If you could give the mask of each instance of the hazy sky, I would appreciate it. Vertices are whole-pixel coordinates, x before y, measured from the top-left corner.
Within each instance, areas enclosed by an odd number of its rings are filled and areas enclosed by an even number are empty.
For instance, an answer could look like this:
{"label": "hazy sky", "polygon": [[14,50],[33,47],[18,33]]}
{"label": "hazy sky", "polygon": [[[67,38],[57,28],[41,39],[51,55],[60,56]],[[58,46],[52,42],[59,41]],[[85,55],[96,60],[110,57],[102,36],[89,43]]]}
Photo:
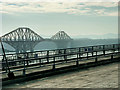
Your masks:
{"label": "hazy sky", "polygon": [[2,33],[0,33],[0,35],[4,35],[4,34],[16,29],[16,28],[21,27],[29,27],[40,35],[44,37],[45,36],[51,36],[53,35],[60,30],[64,30],[66,32],[71,36],[80,35],[86,35],[95,34],[100,35],[102,34],[113,33],[117,34],[118,32],[118,4],[115,2],[91,2],[2,2],[1,0],[0,5],[1,8],[2,6],[2,10],[0,12],[1,14],[2,12]]}

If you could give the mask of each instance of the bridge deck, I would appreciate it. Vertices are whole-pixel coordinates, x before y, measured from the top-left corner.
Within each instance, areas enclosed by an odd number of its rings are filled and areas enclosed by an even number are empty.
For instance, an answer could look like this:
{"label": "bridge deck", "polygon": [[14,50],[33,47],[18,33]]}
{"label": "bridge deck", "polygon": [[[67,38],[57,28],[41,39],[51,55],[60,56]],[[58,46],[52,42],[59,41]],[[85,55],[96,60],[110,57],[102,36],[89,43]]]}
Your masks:
{"label": "bridge deck", "polygon": [[[54,67],[50,64],[47,64],[47,66],[45,65],[41,65],[41,68],[40,66],[36,66],[37,67],[39,68],[35,68],[35,66],[33,68],[27,68],[26,70],[26,74],[30,74],[31,73],[43,71],[52,69]],[[65,61],[58,64],[56,64],[56,68],[66,67],[69,66],[76,65],[76,60],[72,60],[74,61],[66,61],[68,62]],[[17,76],[21,75],[23,73],[23,69],[25,68],[21,68],[17,69],[11,69],[12,72],[12,70],[15,71],[17,72],[14,72],[14,75]],[[83,64],[91,62],[94,62],[95,61],[94,58],[91,58],[91,59],[80,61],[79,64]],[[98,61],[102,61],[107,59],[111,59],[111,56],[108,56],[104,57],[100,57],[99,56]],[[3,79],[8,77],[7,74],[8,73],[3,73],[2,76]],[[113,58],[118,58],[118,56],[114,56]],[[18,70],[19,71],[17,71],[17,70]]]}
{"label": "bridge deck", "polygon": [[63,74],[56,75],[44,78],[33,80],[28,82],[24,82],[5,86],[2,88],[118,88],[118,63],[114,63],[105,65],[101,66],[98,66],[94,68],[94,67],[82,70],[79,70],[71,72],[67,72]]}

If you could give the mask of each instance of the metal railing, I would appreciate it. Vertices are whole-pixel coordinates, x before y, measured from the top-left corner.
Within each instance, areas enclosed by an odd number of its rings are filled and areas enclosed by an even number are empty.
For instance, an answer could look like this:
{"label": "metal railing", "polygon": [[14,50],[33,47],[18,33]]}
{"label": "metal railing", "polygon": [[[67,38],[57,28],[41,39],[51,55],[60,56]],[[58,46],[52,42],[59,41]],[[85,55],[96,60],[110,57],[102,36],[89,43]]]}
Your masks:
{"label": "metal railing", "polygon": [[[9,67],[13,73],[14,72],[23,71],[23,75],[27,74],[26,73],[26,70],[33,69],[35,70],[35,68],[39,68],[47,66],[52,66],[52,69],[55,69],[56,65],[61,64],[62,66],[62,63],[76,62],[76,64],[79,64],[80,61],[86,61],[84,60],[94,59],[91,61],[95,61],[99,60],[96,58],[100,57],[104,57],[109,56],[112,58],[114,58],[112,57],[116,55],[118,56],[120,48],[120,44],[112,44],[110,45],[100,45],[94,46],[80,47],[72,48],[60,49],[50,50],[38,51],[32,52],[20,53],[10,54],[6,54],[6,59],[7,57]],[[2,72],[0,73],[4,73],[3,74],[8,72],[7,70],[6,63],[3,59],[2,61],[2,55],[0,55],[0,64],[2,64]]]}

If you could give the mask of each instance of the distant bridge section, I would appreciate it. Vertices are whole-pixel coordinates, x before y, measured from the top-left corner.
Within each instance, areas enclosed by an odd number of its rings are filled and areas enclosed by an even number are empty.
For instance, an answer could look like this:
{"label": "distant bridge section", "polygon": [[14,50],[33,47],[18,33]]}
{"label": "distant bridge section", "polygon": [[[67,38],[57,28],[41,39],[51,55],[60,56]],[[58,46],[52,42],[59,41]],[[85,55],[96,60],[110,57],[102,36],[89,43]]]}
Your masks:
{"label": "distant bridge section", "polygon": [[67,48],[68,44],[72,42],[71,41],[74,39],[70,39],[72,38],[68,35],[66,35],[68,34],[63,31],[59,31],[59,32],[52,36],[51,39],[57,46],[57,48]]}
{"label": "distant bridge section", "polygon": [[10,32],[1,37],[1,41],[6,43],[12,46],[16,51],[16,52],[20,53],[18,52],[26,52],[28,50],[33,51],[33,49],[35,46],[36,45],[40,42],[44,40],[43,38],[29,28],[23,27],[19,28],[17,28],[17,29]]}
{"label": "distant bridge section", "polygon": [[43,38],[29,28],[23,27],[19,27],[21,28],[17,28],[17,29],[10,32],[6,34],[1,37],[0,38],[1,41],[6,43],[10,45],[15,49],[17,53],[25,52],[29,50],[32,51],[33,51],[34,47],[40,42],[45,41],[51,41],[55,43],[58,49],[59,48],[67,48],[68,44],[72,42],[71,41],[74,39],[71,39],[69,35],[67,35],[64,31],[60,31],[54,35],[50,38],[43,39]]}

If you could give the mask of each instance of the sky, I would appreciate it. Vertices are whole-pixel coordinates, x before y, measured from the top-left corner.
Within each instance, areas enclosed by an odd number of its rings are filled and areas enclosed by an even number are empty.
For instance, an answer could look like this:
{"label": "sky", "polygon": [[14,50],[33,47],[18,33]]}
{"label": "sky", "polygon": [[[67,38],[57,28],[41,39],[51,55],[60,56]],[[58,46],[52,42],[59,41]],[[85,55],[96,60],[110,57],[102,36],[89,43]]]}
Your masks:
{"label": "sky", "polygon": [[11,3],[9,0],[5,1],[0,1],[0,7],[2,7],[2,9],[0,9],[0,20],[1,20],[0,24],[2,28],[0,32],[0,36],[1,36],[9,32],[18,28],[19,27],[27,27],[34,31],[44,38],[45,37],[51,37],[56,33],[61,30],[66,32],[66,33],[72,37],[82,35],[101,35],[110,33],[114,34],[118,34],[118,3],[116,2],[71,2],[58,2],[60,1],[52,2],[47,2],[41,1],[41,2],[37,0],[36,2],[21,1],[18,2],[13,0]]}

